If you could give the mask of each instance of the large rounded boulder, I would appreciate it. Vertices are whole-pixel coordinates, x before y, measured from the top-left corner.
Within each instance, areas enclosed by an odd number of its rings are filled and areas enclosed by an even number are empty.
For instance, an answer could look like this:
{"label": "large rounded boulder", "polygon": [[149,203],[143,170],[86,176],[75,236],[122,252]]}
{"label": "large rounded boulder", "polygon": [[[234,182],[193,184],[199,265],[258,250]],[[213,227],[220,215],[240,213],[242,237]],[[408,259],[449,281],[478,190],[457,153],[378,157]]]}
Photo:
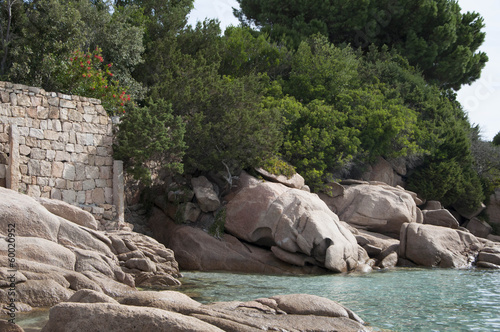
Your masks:
{"label": "large rounded boulder", "polygon": [[239,190],[229,202],[227,208],[225,230],[238,238],[251,243],[270,248],[278,258],[292,264],[311,264],[321,266],[335,272],[343,272],[352,270],[357,266],[358,254],[358,248],[356,240],[352,233],[340,223],[339,219],[317,195],[301,190],[290,188],[281,184],[257,181],[246,174],[241,174]]}
{"label": "large rounded boulder", "polygon": [[357,228],[387,235],[398,239],[402,224],[407,223],[422,222],[422,216],[421,211],[417,208],[416,201],[420,202],[414,193],[407,191],[400,187],[394,187],[379,183],[360,182],[342,186],[344,190],[342,194],[334,197],[323,195],[321,197],[338,216],[342,220]]}
{"label": "large rounded boulder", "polygon": [[483,245],[473,234],[463,231],[432,225],[411,223],[402,225],[401,232],[401,240],[399,250],[400,257],[421,266],[449,268],[466,268],[471,266],[475,261]]}

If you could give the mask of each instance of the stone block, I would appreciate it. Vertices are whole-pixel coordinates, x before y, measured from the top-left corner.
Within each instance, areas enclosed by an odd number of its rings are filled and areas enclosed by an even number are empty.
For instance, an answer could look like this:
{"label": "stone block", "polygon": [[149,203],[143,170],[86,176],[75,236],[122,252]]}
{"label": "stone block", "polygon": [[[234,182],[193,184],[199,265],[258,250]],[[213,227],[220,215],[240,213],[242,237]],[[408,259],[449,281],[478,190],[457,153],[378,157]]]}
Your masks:
{"label": "stone block", "polygon": [[55,160],[58,161],[69,162],[71,159],[71,155],[68,153],[64,151],[56,151],[56,153]]}
{"label": "stone block", "polygon": [[76,202],[79,204],[85,204],[85,191],[77,191],[77,195]]}
{"label": "stone block", "polygon": [[84,113],[92,115],[96,114],[96,111],[94,106],[85,106],[83,107]]}
{"label": "stone block", "polygon": [[62,193],[62,200],[66,202],[71,204],[76,202],[76,192],[73,190],[63,190]]}
{"label": "stone block", "polygon": [[9,135],[6,133],[0,133],[0,143],[8,143],[9,141]]}
{"label": "stone block", "polygon": [[60,190],[56,188],[52,188],[50,194],[50,198],[60,200],[62,200],[62,194]]}
{"label": "stone block", "polygon": [[51,106],[50,108],[49,106],[49,111],[48,115],[49,119],[59,119],[60,117],[60,109],[57,107],[55,107]]}
{"label": "stone block", "polygon": [[62,122],[62,131],[67,132],[69,132],[73,130],[73,124],[70,122]]}
{"label": "stone block", "polygon": [[76,174],[76,170],[74,165],[67,163],[64,164],[63,175],[63,179],[68,180],[75,180]]}
{"label": "stone block", "polygon": [[9,103],[10,101],[10,97],[8,92],[6,91],[1,91],[0,94],[0,98],[3,104],[4,103]]}
{"label": "stone block", "polygon": [[100,156],[96,156],[95,159],[95,165],[98,166],[105,166],[107,162],[107,157]]}
{"label": "stone block", "polygon": [[40,197],[41,195],[41,191],[39,186],[37,185],[28,185],[27,190],[27,192],[28,196],[35,197]]}
{"label": "stone block", "polygon": [[106,204],[112,204],[113,202],[113,192],[112,188],[108,187],[105,187],[107,188],[104,188],[104,192]]}
{"label": "stone block", "polygon": [[29,136],[30,128],[26,127],[18,127],[19,135],[24,137]]}
{"label": "stone block", "polygon": [[84,128],[86,127],[84,126],[89,124],[92,123],[93,117],[93,115],[85,113],[84,115],[83,113],[83,119],[86,123],[83,124]]}
{"label": "stone block", "polygon": [[85,149],[88,154],[92,155],[96,155],[96,146],[87,146]]}
{"label": "stone block", "polygon": [[38,139],[44,139],[44,134],[42,130],[34,128],[30,128],[30,131],[29,136]]}
{"label": "stone block", "polygon": [[60,116],[61,117],[59,117],[61,121],[67,121],[68,119],[68,109],[66,108],[64,108],[59,110]]}
{"label": "stone block", "polygon": [[49,117],[49,109],[45,107],[42,106],[38,106],[37,109],[37,118],[40,119],[48,119]]}
{"label": "stone block", "polygon": [[79,191],[83,190],[83,181],[74,181],[73,185],[73,189],[77,191]]}
{"label": "stone block", "polygon": [[100,173],[99,167],[95,166],[86,166],[85,170],[86,178],[89,179],[98,179],[99,177],[99,171]]}
{"label": "stone block", "polygon": [[51,149],[57,151],[63,151],[65,148],[65,144],[63,142],[55,141],[51,141]]}
{"label": "stone block", "polygon": [[61,135],[59,132],[51,130],[45,130],[44,135],[44,137],[45,139],[54,141],[59,139]]}
{"label": "stone block", "polygon": [[66,189],[70,190],[74,190],[74,181],[68,180],[66,182]]}
{"label": "stone block", "polygon": [[61,178],[57,178],[55,181],[55,188],[60,189],[66,189],[66,180],[65,180]]}
{"label": "stone block", "polygon": [[45,187],[49,185],[49,178],[47,177],[38,177],[36,181],[37,184],[42,188],[42,192],[44,191],[43,187]]}
{"label": "stone block", "polygon": [[92,209],[92,213],[95,214],[103,214],[105,210],[104,209],[104,208],[96,206],[93,206]]}
{"label": "stone block", "polygon": [[104,204],[105,202],[104,188],[97,188],[93,190],[92,191],[92,203],[97,204]]}
{"label": "stone block", "polygon": [[89,179],[91,180],[87,180],[83,181],[83,187],[82,189],[86,191],[95,189],[96,188],[95,184],[95,180]]}
{"label": "stone block", "polygon": [[94,145],[94,135],[92,134],[80,133],[76,133],[76,142],[79,144],[86,146],[90,146]]}
{"label": "stone block", "polygon": [[48,99],[47,101],[50,106],[53,106],[58,108],[59,104],[59,98],[58,98],[54,96],[53,96],[49,98]]}
{"label": "stone block", "polygon": [[29,96],[24,94],[18,94],[17,97],[17,105],[20,106],[32,106],[31,100]]}
{"label": "stone block", "polygon": [[86,191],[85,192],[85,204],[90,204],[94,203],[92,201],[92,190],[88,190]]}
{"label": "stone block", "polygon": [[11,114],[12,116],[11,109],[10,105],[6,104],[2,104],[1,106],[0,104],[0,116],[9,116],[10,118]]}
{"label": "stone block", "polygon": [[75,152],[75,145],[71,143],[68,143],[66,146],[66,151],[71,153]]}
{"label": "stone block", "polygon": [[106,157],[105,164],[107,166],[112,166],[114,162],[114,160],[112,156],[108,156],[110,157]]}
{"label": "stone block", "polygon": [[42,149],[49,151],[52,151],[51,146],[51,141],[45,140],[37,140],[37,146]]}
{"label": "stone block", "polygon": [[74,152],[76,153],[72,153],[71,158],[72,161],[76,163],[79,163],[88,164],[89,160],[89,158],[88,154],[84,153],[78,153]]}
{"label": "stone block", "polygon": [[32,96],[30,97],[31,105],[34,106],[41,106],[42,104],[42,98],[40,97]]}
{"label": "stone block", "polygon": [[86,179],[85,170],[85,165],[82,163],[75,163],[76,173],[75,180],[80,181],[82,181]]}
{"label": "stone block", "polygon": [[51,129],[48,125],[48,121],[46,120],[41,120],[40,123],[40,127],[39,127],[40,129],[46,131],[44,130]]}
{"label": "stone block", "polygon": [[19,149],[19,153],[22,155],[26,155],[25,156],[30,154],[31,150],[31,148],[25,145],[20,145]]}
{"label": "stone block", "polygon": [[95,181],[96,187],[101,188],[105,188],[107,185],[107,181],[104,179],[96,179]]}
{"label": "stone block", "polygon": [[72,109],[76,109],[76,102],[72,101],[73,100],[68,100],[65,98],[61,98],[59,101],[59,106],[62,108]]}
{"label": "stone block", "polygon": [[76,110],[72,109],[69,109],[68,112],[68,118],[70,121],[81,122],[83,121],[83,117],[81,113]]}
{"label": "stone block", "polygon": [[[43,160],[46,158],[46,150],[41,149],[37,148],[33,148],[32,147],[30,156],[32,159]],[[22,155],[21,151],[21,147],[20,150],[20,152]]]}
{"label": "stone block", "polygon": [[111,179],[112,177],[112,168],[109,166],[101,166],[100,169],[100,176],[98,176],[102,179]]}
{"label": "stone block", "polygon": [[18,106],[14,106],[11,108],[12,116],[15,117],[25,117],[26,113],[26,108],[24,107]]}
{"label": "stone block", "polygon": [[46,156],[46,160],[50,161],[54,161],[56,153],[56,151],[52,150],[47,150]]}
{"label": "stone block", "polygon": [[41,161],[40,162],[40,176],[50,177],[52,173],[52,163],[49,161],[43,160]]}
{"label": "stone block", "polygon": [[26,174],[30,175],[39,176],[40,174],[40,160],[38,160],[30,159],[28,162],[28,173]]}
{"label": "stone block", "polygon": [[98,156],[109,156],[110,154],[110,152],[107,147],[99,146],[98,146],[96,150]]}
{"label": "stone block", "polygon": [[17,102],[18,98],[17,99],[17,94],[16,94],[12,92],[9,96],[10,96],[10,102],[12,106],[17,106]]}
{"label": "stone block", "polygon": [[33,107],[28,107],[26,110],[26,112],[27,116],[33,118],[37,118],[37,107],[31,106]]}
{"label": "stone block", "polygon": [[59,119],[53,119],[52,122],[52,130],[54,130],[58,132],[61,132],[62,131],[62,127],[61,122]]}

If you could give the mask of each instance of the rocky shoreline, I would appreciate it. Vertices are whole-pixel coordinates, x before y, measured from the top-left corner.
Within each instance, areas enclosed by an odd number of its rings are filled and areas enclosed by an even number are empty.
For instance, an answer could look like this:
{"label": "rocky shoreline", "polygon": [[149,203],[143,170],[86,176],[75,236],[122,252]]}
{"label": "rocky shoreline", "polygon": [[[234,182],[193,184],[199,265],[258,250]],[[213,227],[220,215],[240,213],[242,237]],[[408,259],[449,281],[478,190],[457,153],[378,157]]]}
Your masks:
{"label": "rocky shoreline", "polygon": [[[283,183],[274,178],[259,179],[243,172],[231,187],[225,189],[204,177],[193,178],[190,185],[180,185],[157,198],[148,223],[156,239],[134,232],[127,226],[119,230],[104,230],[91,214],[61,201],[34,198],[0,187],[0,255],[5,258],[0,262],[0,298],[8,328],[16,327],[7,321],[19,311],[29,311],[35,307],[51,307],[49,321],[42,331],[141,331],[149,329],[157,331],[250,331],[263,330],[308,331],[366,331],[370,330],[356,314],[334,301],[306,294],[278,295],[245,302],[237,301],[202,305],[181,293],[166,289],[179,285],[180,270],[223,271],[268,274],[304,274],[362,272],[399,266],[418,266],[460,268],[475,266],[500,269],[500,244],[478,227],[476,222],[465,228],[450,211],[442,208],[438,202],[421,202],[414,193],[382,183],[351,180],[332,185],[329,194],[313,195],[300,180]],[[161,291],[139,291],[138,288],[156,289]]]}

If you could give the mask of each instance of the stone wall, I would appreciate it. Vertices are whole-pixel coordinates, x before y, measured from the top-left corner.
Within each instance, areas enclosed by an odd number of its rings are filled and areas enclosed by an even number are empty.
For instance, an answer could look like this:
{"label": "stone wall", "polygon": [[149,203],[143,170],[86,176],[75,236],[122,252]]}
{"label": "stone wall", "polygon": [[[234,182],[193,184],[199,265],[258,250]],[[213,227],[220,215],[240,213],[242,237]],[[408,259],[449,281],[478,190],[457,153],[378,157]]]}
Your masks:
{"label": "stone wall", "polygon": [[112,159],[113,127],[111,120],[102,106],[100,100],[51,92],[46,92],[42,89],[0,81],[0,185],[25,193],[33,197],[43,197],[61,200],[79,206],[92,213],[99,219],[123,219],[123,198],[119,197],[123,190],[123,171],[121,162]]}

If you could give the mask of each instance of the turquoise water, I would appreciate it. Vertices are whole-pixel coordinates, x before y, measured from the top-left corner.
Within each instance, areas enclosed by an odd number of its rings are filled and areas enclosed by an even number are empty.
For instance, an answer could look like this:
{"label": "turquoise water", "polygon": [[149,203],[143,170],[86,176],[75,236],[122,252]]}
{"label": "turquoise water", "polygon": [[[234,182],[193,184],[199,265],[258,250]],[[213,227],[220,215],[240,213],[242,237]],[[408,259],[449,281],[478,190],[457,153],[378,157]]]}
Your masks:
{"label": "turquoise water", "polygon": [[355,311],[359,316],[375,328],[396,331],[500,331],[500,271],[476,269],[464,270],[442,269],[407,269],[399,268],[363,274],[308,276],[269,276],[221,273],[185,272],[181,291],[204,303],[219,301],[243,301],[280,294],[307,293],[326,297],[336,301]]}

